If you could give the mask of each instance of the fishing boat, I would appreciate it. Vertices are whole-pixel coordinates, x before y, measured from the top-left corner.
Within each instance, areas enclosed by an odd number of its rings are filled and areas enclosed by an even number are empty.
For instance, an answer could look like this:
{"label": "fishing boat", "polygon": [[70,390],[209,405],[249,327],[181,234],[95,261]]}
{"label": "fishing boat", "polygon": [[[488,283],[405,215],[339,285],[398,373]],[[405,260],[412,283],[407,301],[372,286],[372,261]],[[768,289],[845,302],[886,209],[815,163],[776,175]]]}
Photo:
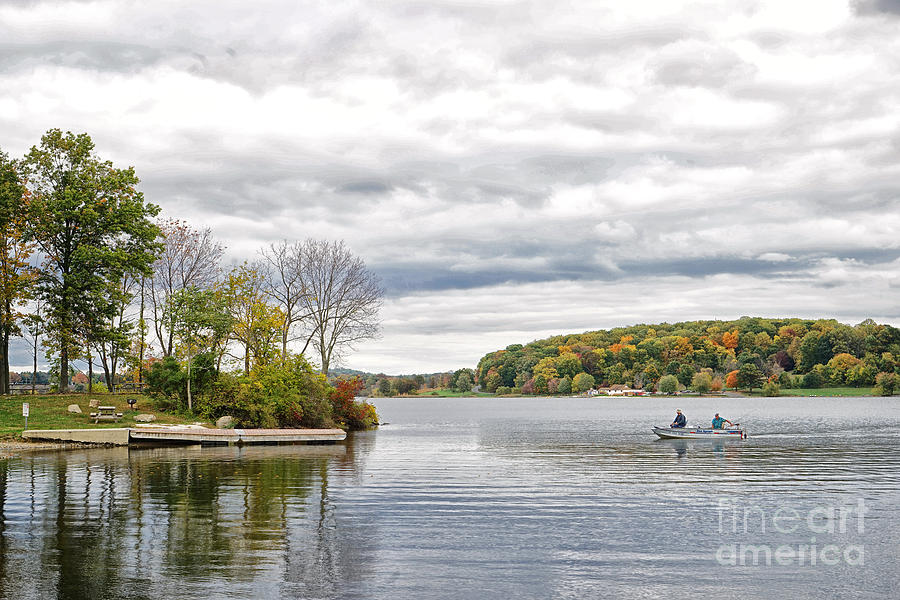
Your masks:
{"label": "fishing boat", "polygon": [[655,426],[651,429],[662,439],[713,439],[717,440],[732,439],[744,439],[748,438],[746,429],[742,428],[738,424],[731,428],[723,429],[701,428],[692,428],[686,427],[682,428],[660,427]]}

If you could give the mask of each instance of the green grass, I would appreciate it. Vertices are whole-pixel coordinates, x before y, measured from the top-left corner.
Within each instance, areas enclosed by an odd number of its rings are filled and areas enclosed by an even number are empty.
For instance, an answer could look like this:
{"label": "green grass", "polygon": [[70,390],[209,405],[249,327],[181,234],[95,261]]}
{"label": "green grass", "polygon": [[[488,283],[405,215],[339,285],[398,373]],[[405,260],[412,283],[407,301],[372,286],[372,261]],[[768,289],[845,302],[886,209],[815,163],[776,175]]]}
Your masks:
{"label": "green grass", "polygon": [[419,394],[420,396],[427,397],[449,397],[453,398],[462,397],[492,397],[496,394],[485,392],[459,392],[447,389],[438,389],[430,392]]}
{"label": "green grass", "polygon": [[[135,425],[134,416],[140,414],[154,414],[157,418],[156,423],[166,424],[189,423],[200,419],[185,417],[180,415],[162,412],[153,399],[147,396],[131,394],[94,394],[90,396],[86,394],[51,394],[34,396],[26,395],[7,396],[0,399],[0,440],[20,437],[25,425],[25,419],[22,415],[22,404],[27,402],[30,406],[28,425],[28,429],[72,429],[130,427]],[[100,405],[115,407],[123,416],[118,423],[105,421],[95,424],[88,414],[94,410],[89,407],[90,399],[97,399]],[[83,414],[67,413],[67,407],[71,404],[78,404]],[[126,401],[130,397],[137,399],[136,410],[131,410]]]}
{"label": "green grass", "polygon": [[797,388],[781,389],[781,396],[796,396],[807,397],[814,396],[829,397],[852,396],[872,396],[872,387],[823,387],[821,388]]}

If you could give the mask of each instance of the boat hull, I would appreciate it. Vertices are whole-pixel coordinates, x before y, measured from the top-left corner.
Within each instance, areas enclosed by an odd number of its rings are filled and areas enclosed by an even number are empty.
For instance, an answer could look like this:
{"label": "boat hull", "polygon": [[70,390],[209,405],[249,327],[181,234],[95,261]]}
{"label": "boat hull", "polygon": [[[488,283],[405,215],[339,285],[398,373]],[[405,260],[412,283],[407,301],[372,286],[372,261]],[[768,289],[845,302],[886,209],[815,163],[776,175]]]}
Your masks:
{"label": "boat hull", "polygon": [[747,434],[746,430],[741,428],[725,429],[683,428],[657,427],[652,427],[653,431],[662,439],[713,439],[717,440],[730,439],[734,439],[738,440],[747,438]]}

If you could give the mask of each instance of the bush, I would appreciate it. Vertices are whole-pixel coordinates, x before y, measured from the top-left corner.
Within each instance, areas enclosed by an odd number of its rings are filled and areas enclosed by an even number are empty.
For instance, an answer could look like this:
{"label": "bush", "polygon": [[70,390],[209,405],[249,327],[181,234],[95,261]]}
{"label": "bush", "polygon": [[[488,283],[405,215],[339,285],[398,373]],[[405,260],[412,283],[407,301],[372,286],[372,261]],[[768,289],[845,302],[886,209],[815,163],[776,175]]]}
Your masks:
{"label": "bush", "polygon": [[679,383],[677,377],[673,375],[665,375],[658,381],[658,391],[663,393],[670,394],[677,392]]}
{"label": "bush", "polygon": [[207,397],[202,398],[197,405],[198,411],[208,419],[214,420],[223,415],[231,415],[235,420],[235,424],[244,427],[274,428],[279,424],[274,412],[274,405],[267,401],[261,387],[247,377],[222,373],[213,385],[212,393]]}
{"label": "bush", "polygon": [[324,376],[315,372],[302,356],[291,356],[282,363],[259,366],[247,376],[221,374],[214,383],[209,395],[198,402],[198,410],[211,420],[227,414],[235,418],[237,424],[244,427],[306,427],[317,428],[334,426],[332,405],[327,396],[329,389]]}
{"label": "bush", "polygon": [[824,380],[821,374],[815,371],[812,371],[803,376],[803,387],[808,388],[819,388],[824,384]]}
{"label": "bush", "polygon": [[780,395],[780,388],[778,384],[773,381],[769,381],[762,385],[762,392],[763,396],[771,397],[775,397]]}
{"label": "bush", "polygon": [[[160,361],[154,362],[146,374],[147,393],[162,401],[163,408],[182,410],[186,408],[187,394],[186,384],[187,378],[187,372],[174,357],[168,356]],[[215,359],[212,353],[202,353],[193,358],[191,368],[191,385],[192,397],[199,400],[200,396],[210,394],[217,377],[215,366]],[[98,388],[98,384],[94,384],[95,392]]]}
{"label": "bush", "polygon": [[778,383],[781,388],[789,389],[789,388],[793,387],[793,383],[791,375],[785,371],[780,374],[778,378]]}
{"label": "bush", "polygon": [[497,372],[491,371],[486,377],[484,383],[485,389],[489,392],[495,392],[497,388],[501,386],[502,382],[502,378]]}
{"label": "bush", "polygon": [[356,394],[365,386],[363,382],[359,377],[349,378],[340,378],[335,382],[335,386],[329,393],[329,400],[331,401],[334,415],[338,422],[339,426],[351,430],[363,430],[372,428],[378,425],[378,418],[374,406],[365,402],[359,402],[355,401]]}
{"label": "bush", "polygon": [[185,388],[186,376],[179,363],[174,357],[168,356],[153,364],[145,376],[147,393],[161,401],[163,408],[181,408],[186,400],[186,392]]}
{"label": "bush", "polygon": [[494,392],[498,395],[507,395],[512,393],[512,388],[508,386],[498,386]]}
{"label": "bush", "polygon": [[705,372],[700,372],[693,375],[691,382],[692,389],[701,395],[709,392],[712,387],[712,378],[710,374]]}
{"label": "bush", "polygon": [[883,396],[890,396],[894,394],[898,384],[898,379],[896,374],[891,372],[881,372],[876,377],[876,385],[872,393]]}
{"label": "bush", "polygon": [[572,390],[575,392],[585,392],[591,389],[595,384],[594,377],[588,373],[582,372],[575,376],[572,382]]}

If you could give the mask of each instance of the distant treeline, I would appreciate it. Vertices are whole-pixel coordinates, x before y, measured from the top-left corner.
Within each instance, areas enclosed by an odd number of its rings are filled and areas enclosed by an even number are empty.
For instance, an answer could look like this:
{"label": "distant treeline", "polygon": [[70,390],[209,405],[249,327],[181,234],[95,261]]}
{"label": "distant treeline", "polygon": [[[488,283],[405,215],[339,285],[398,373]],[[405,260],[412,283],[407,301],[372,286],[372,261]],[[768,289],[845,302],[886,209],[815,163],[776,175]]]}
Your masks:
{"label": "distant treeline", "polygon": [[471,369],[461,369],[455,372],[447,372],[401,375],[387,375],[383,373],[376,374],[349,369],[339,368],[329,370],[329,377],[333,378],[350,376],[357,377],[364,383],[359,395],[375,397],[375,396],[386,397],[405,395],[414,395],[426,390],[432,390],[448,388],[455,388],[460,373],[465,372],[469,373],[469,384],[467,390],[471,389],[473,373]]}
{"label": "distant treeline", "polygon": [[[10,383],[16,385],[32,383],[32,372],[15,372],[11,371],[9,374],[9,379]],[[38,385],[46,385],[50,383],[50,373],[42,371],[37,371],[34,378],[34,383]],[[95,381],[100,381],[100,376],[99,374],[95,376]]]}
{"label": "distant treeline", "polygon": [[537,394],[579,392],[587,387],[623,384],[637,388],[670,390],[671,386],[713,389],[725,387],[750,388],[768,386],[769,391],[777,393],[778,387],[863,386],[883,385],[882,392],[892,393],[900,364],[900,330],[868,319],[855,327],[830,320],[775,319],[744,317],[733,321],[692,321],[670,324],[642,325],[556,336],[523,344],[514,344],[486,355],[479,361],[475,374],[477,385],[490,392]]}

